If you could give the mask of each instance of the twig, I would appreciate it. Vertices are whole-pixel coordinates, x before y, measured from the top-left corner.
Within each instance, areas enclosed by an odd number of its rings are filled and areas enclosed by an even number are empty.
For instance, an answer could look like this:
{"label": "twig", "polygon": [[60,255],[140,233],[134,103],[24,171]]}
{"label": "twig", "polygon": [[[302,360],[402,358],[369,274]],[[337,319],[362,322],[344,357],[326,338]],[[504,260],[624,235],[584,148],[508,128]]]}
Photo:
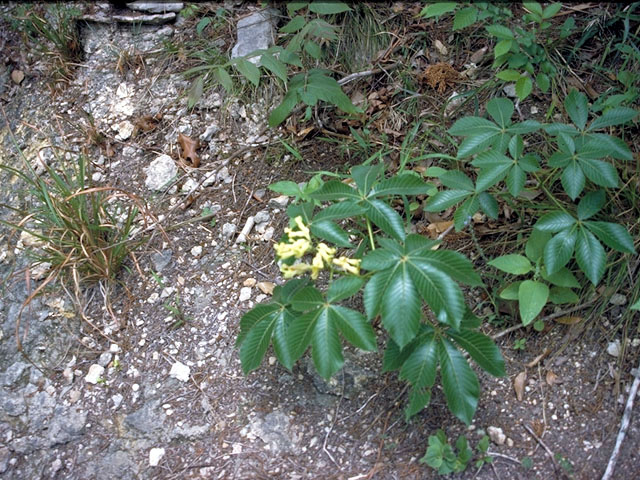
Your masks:
{"label": "twig", "polygon": [[486,454],[489,456],[496,457],[504,459],[509,460],[515,463],[520,464],[521,462],[517,459],[513,457],[503,454],[496,452],[491,451],[487,451]]}
{"label": "twig", "polygon": [[[544,322],[550,320],[561,317],[590,306],[598,299],[594,298],[595,299],[590,300],[583,304],[551,314],[541,318],[540,320]],[[522,324],[520,324],[508,328],[490,337],[495,340],[512,332],[520,329],[526,326]]]}
{"label": "twig", "polygon": [[631,387],[623,415],[619,432],[616,439],[616,443],[603,476],[601,480],[609,480],[612,476],[615,468],[622,444],[629,426],[635,397],[640,386],[640,363],[635,373],[635,378]]}
{"label": "twig", "polygon": [[400,63],[396,63],[389,66],[384,69],[380,68],[369,70],[353,73],[344,77],[338,81],[338,85],[343,85],[359,78],[372,75],[394,69],[398,67]]}
{"label": "twig", "polygon": [[545,450],[551,459],[555,468],[557,469],[557,464],[554,456],[552,451],[551,450],[538,435],[534,432],[532,428],[525,424],[523,424],[523,428],[529,432],[534,438]]}

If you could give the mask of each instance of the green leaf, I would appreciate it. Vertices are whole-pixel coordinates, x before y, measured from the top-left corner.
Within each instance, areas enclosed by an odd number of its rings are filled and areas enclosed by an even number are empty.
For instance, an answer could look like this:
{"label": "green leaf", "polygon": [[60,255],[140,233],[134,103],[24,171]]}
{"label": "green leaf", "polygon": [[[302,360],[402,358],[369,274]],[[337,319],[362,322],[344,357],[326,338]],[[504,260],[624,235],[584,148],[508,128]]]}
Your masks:
{"label": "green leaf", "polygon": [[511,117],[514,111],[514,105],[512,101],[506,98],[497,97],[489,101],[486,106],[487,112],[501,128],[505,128],[511,124]]}
{"label": "green leaf", "polygon": [[532,271],[532,266],[529,260],[524,256],[517,254],[508,254],[496,258],[488,262],[488,264],[504,272],[516,275],[522,275]]}
{"label": "green leaf", "polygon": [[541,268],[541,274],[542,278],[552,284],[559,287],[572,288],[580,288],[581,286],[573,274],[566,268],[562,268],[558,271],[551,275],[547,273],[545,268]]}
{"label": "green leaf", "polygon": [[477,377],[464,358],[453,344],[446,339],[440,338],[437,345],[437,350],[440,366],[442,384],[448,406],[452,413],[466,424],[470,424],[476,409],[479,395],[479,386]]}
{"label": "green leaf", "polygon": [[516,94],[521,101],[528,97],[532,91],[533,87],[533,82],[529,76],[523,76],[519,78],[515,85],[515,90]]}
{"label": "green leaf", "polygon": [[[402,264],[394,269],[382,297],[380,309],[383,324],[392,338],[401,348],[408,344],[417,334],[420,324],[422,302],[410,275],[406,264]],[[402,312],[401,316],[397,312]]]}
{"label": "green leaf", "polygon": [[291,19],[287,24],[280,28],[280,32],[285,33],[294,33],[300,30],[307,24],[306,18],[300,15],[297,15]]}
{"label": "green leaf", "polygon": [[234,65],[237,70],[250,81],[256,88],[259,84],[261,75],[258,67],[251,62],[242,58],[238,58],[234,60]]}
{"label": "green leaf", "polygon": [[[497,58],[508,53],[510,50],[513,44],[513,40],[507,39],[509,40],[502,40],[497,43],[494,48],[494,54],[495,58]],[[518,79],[520,76],[520,74],[518,74]]]}
{"label": "green leaf", "polygon": [[291,354],[287,340],[287,334],[288,328],[294,317],[289,310],[282,309],[275,318],[275,323],[272,335],[272,340],[277,359],[290,371],[295,361]]}
{"label": "green leaf", "polygon": [[391,338],[387,342],[387,347],[384,353],[383,360],[383,373],[396,370],[402,367],[407,358],[408,358],[419,343],[418,337],[411,342],[401,350],[395,342]]}
{"label": "green leaf", "polygon": [[550,289],[549,301],[556,305],[575,303],[579,302],[579,298],[577,294],[568,288],[558,287],[555,286]]}
{"label": "green leaf", "polygon": [[[322,48],[315,42],[311,40],[306,40],[303,45],[304,51],[311,56],[314,60],[320,60],[322,57]],[[315,102],[308,105],[314,106]],[[304,96],[303,99],[304,101]]]}
{"label": "green leaf", "polygon": [[568,228],[576,223],[576,219],[567,213],[559,211],[555,211],[544,215],[538,220],[534,226],[535,229],[548,232],[555,233]]}
{"label": "green leaf", "polygon": [[536,77],[536,83],[541,91],[545,93],[549,90],[551,83],[549,78],[547,74],[540,72]]}
{"label": "green leaf", "polygon": [[543,13],[542,6],[537,2],[522,2],[522,6],[531,12],[536,13],[539,17],[543,17]]}
{"label": "green leaf", "polygon": [[320,221],[315,221],[311,223],[310,230],[314,235],[332,243],[336,245],[348,248],[352,248],[354,246],[350,243],[348,234],[334,222],[327,220]]}
{"label": "green leaf", "polygon": [[240,333],[237,338],[236,342],[236,346],[240,346],[243,342],[247,334],[255,325],[272,316],[281,308],[278,304],[272,303],[267,304],[260,304],[256,306],[243,315],[240,321]]}
{"label": "green leaf", "polygon": [[271,314],[266,316],[261,320],[253,325],[242,342],[239,353],[242,364],[242,368],[245,375],[259,367],[270,343],[273,330],[276,322],[277,312]]}
{"label": "green leaf", "polygon": [[506,375],[503,359],[499,349],[491,338],[481,333],[470,330],[463,330],[459,332],[450,330],[446,333],[463,349],[466,350],[474,361],[483,369],[494,376],[501,377]]}
{"label": "green leaf", "polygon": [[584,130],[588,117],[588,104],[586,96],[575,89],[572,89],[566,98],[564,104],[567,112],[572,121],[579,130]]}
{"label": "green leaf", "polygon": [[547,242],[544,251],[544,260],[547,272],[550,274],[554,274],[567,264],[573,255],[577,236],[575,229],[568,229],[560,232]]}
{"label": "green leaf", "polygon": [[370,279],[365,287],[363,294],[363,301],[368,320],[371,320],[379,314],[383,295],[391,282],[393,270],[388,269],[377,273]]}
{"label": "green leaf", "polygon": [[377,249],[367,253],[365,257],[362,259],[361,266],[362,269],[370,271],[377,271],[384,270],[392,266],[399,261],[400,256],[385,249]]}
{"label": "green leaf", "polygon": [[262,66],[270,71],[284,82],[286,83],[288,79],[287,69],[284,63],[283,63],[272,55],[268,53],[264,53],[261,57],[260,61]]}
{"label": "green leaf", "polygon": [[371,325],[366,320],[360,312],[340,306],[332,305],[329,309],[329,317],[338,327],[344,336],[346,340],[355,346],[363,350],[370,351],[375,351],[377,348],[376,339],[376,335]]}
{"label": "green leaf", "polygon": [[521,193],[524,188],[526,181],[526,174],[524,170],[518,165],[514,165],[509,172],[506,180],[506,184],[510,194],[514,197],[517,197]]}
{"label": "green leaf", "polygon": [[348,5],[342,2],[328,1],[323,2],[321,1],[314,1],[308,4],[309,11],[322,15],[327,15],[336,14],[352,10]]}
{"label": "green leaf", "polygon": [[360,200],[360,197],[355,189],[337,180],[331,180],[323,184],[321,188],[310,194],[311,198],[322,201],[334,201],[349,198],[357,200]]}
{"label": "green leaf", "polygon": [[508,285],[499,293],[499,297],[506,300],[518,300],[518,296],[519,288],[522,282],[523,281],[518,281]]}
{"label": "green leaf", "polygon": [[418,255],[411,255],[411,259],[418,258],[422,261],[427,262],[437,269],[443,272],[456,281],[472,286],[481,286],[483,283],[479,275],[474,271],[472,263],[463,255],[457,252],[446,250],[428,250],[422,252]]}
{"label": "green leaf", "polygon": [[292,358],[294,362],[302,356],[311,342],[317,320],[321,317],[328,319],[328,313],[326,308],[318,308],[304,314],[295,316],[291,322],[287,331],[287,344]]}
{"label": "green leaf", "polygon": [[518,297],[519,303],[519,310],[522,322],[525,326],[531,323],[538,315],[540,313],[547,302],[549,294],[549,287],[545,284],[531,280],[525,280],[520,284]]}
{"label": "green leaf", "polygon": [[458,285],[445,273],[435,267],[432,263],[423,260],[419,257],[411,257],[403,266],[408,264],[410,277],[423,298],[431,308],[441,322],[449,324],[455,328],[459,328],[460,323],[466,309],[462,293]]}
{"label": "green leaf", "polygon": [[441,174],[439,178],[443,186],[444,186],[450,189],[459,190],[466,190],[470,192],[474,191],[474,185],[470,178],[462,172],[457,170],[450,170],[452,171],[447,171]]}
{"label": "green leaf", "polygon": [[525,254],[534,264],[543,256],[544,248],[547,242],[551,239],[551,235],[549,232],[533,229],[525,247]]}
{"label": "green leaf", "polygon": [[578,265],[595,287],[598,284],[604,272],[606,264],[606,256],[603,247],[592,233],[585,228],[581,228],[578,233],[578,237],[576,243],[576,258]]}
{"label": "green leaf", "polygon": [[317,71],[311,70],[307,77],[307,91],[323,101],[333,104],[346,113],[355,113],[359,111],[352,103],[349,97],[343,91],[341,87],[336,80],[328,76],[321,71]]}
{"label": "green leaf", "polygon": [[367,211],[367,215],[372,222],[387,234],[400,241],[404,240],[406,234],[405,233],[404,224],[401,217],[395,210],[382,200],[377,199],[369,200],[366,201]]}
{"label": "green leaf", "polygon": [[471,6],[469,7],[463,8],[456,12],[454,19],[453,26],[453,30],[456,31],[468,27],[476,22],[477,16],[478,11],[476,7]]}
{"label": "green leaf", "polygon": [[510,162],[508,163],[496,164],[490,168],[482,168],[478,174],[476,181],[476,192],[479,193],[484,191],[491,187],[505,178],[505,177],[510,169],[514,163]]}
{"label": "green leaf", "polygon": [[268,122],[270,127],[275,127],[282,123],[286,119],[296,106],[298,102],[298,90],[290,89],[287,93],[283,99],[282,103],[272,111],[269,115]]}
{"label": "green leaf", "polygon": [[618,160],[633,161],[633,155],[627,144],[620,138],[600,133],[592,133],[588,135],[588,139],[585,147],[594,148],[599,148],[604,153],[601,157],[610,156]]}
{"label": "green leaf", "polygon": [[407,421],[413,416],[418,413],[430,403],[431,395],[431,389],[412,388],[409,395],[409,402],[405,410],[405,417]]}
{"label": "green leaf", "polygon": [[429,212],[438,212],[443,210],[458,203],[473,193],[465,190],[445,190],[439,192],[427,201],[425,209]]}
{"label": "green leaf", "polygon": [[633,239],[627,230],[621,225],[609,222],[593,221],[588,221],[583,223],[589,230],[597,236],[597,238],[611,248],[624,253],[635,253],[634,243]]}
{"label": "green leaf", "polygon": [[[504,81],[513,82],[517,81],[521,77],[521,73],[515,70],[506,69],[501,71],[496,74],[496,78]],[[512,40],[503,40],[498,43],[506,42],[512,42]]]}
{"label": "green leaf", "polygon": [[578,165],[576,161],[572,160],[565,168],[561,178],[561,182],[566,193],[574,200],[578,197],[584,188],[585,184],[585,177],[582,168]]}
{"label": "green leaf", "polygon": [[327,298],[328,302],[333,303],[346,299],[356,294],[362,287],[364,283],[364,279],[356,276],[344,276],[335,280],[331,283],[327,292]]}
{"label": "green leaf", "polygon": [[344,358],[342,352],[342,347],[337,328],[330,316],[331,309],[323,309],[326,313],[319,316],[316,322],[311,340],[313,361],[318,372],[325,380],[329,380],[344,364]]}
{"label": "green leaf", "polygon": [[413,257],[418,256],[422,256],[432,250],[433,247],[438,244],[438,241],[430,239],[422,235],[416,234],[409,234],[405,241],[405,247],[403,252],[401,249],[399,255],[402,256],[405,252]]}
{"label": "green leaf", "polygon": [[422,179],[415,175],[406,173],[408,174],[400,174],[384,180],[377,185],[371,193],[370,197],[375,197],[383,195],[414,195],[427,194],[433,187],[433,185],[424,182]]}
{"label": "green leaf", "polygon": [[384,164],[382,163],[371,165],[360,165],[356,166],[351,169],[351,174],[359,190],[363,194],[367,194],[378,180],[378,179],[384,170]]}
{"label": "green leaf", "polygon": [[324,303],[324,296],[314,287],[309,286],[298,291],[293,297],[291,301],[293,309],[299,312],[304,312],[322,306]]}
{"label": "green leaf", "polygon": [[477,196],[473,195],[465,200],[457,209],[454,213],[454,222],[455,230],[459,232],[463,230],[471,221],[473,215],[478,211],[479,207],[479,202]]}
{"label": "green leaf", "polygon": [[502,25],[496,24],[485,27],[488,33],[499,39],[508,39],[512,40],[516,38],[515,37],[512,31],[508,28]]}
{"label": "green leaf", "polygon": [[626,123],[634,119],[638,113],[635,109],[624,107],[616,107],[608,110],[602,115],[592,121],[587,131],[592,131]]}
{"label": "green leaf", "polygon": [[363,214],[366,210],[364,206],[351,200],[346,200],[331,205],[318,212],[313,219],[315,221],[334,220],[358,216]]}
{"label": "green leaf", "polygon": [[402,366],[400,373],[400,378],[406,380],[415,388],[432,387],[435,381],[437,363],[436,342],[433,333],[426,336],[418,346],[413,351]]}
{"label": "green leaf", "polygon": [[299,187],[295,182],[289,181],[282,181],[269,185],[268,189],[284,195],[298,197],[302,195],[302,193]]}
{"label": "green leaf", "polygon": [[452,127],[447,132],[452,135],[463,136],[475,135],[490,132],[496,133],[499,129],[494,123],[486,119],[479,117],[470,116],[468,117],[464,117],[456,121]]}
{"label": "green leaf", "polygon": [[544,9],[544,10],[541,16],[542,16],[543,19],[549,19],[553,17],[560,11],[562,7],[562,3],[554,3],[549,5]]}
{"label": "green leaf", "polygon": [[440,2],[426,5],[419,14],[426,18],[437,17],[455,10],[457,4],[454,2]]}
{"label": "green leaf", "polygon": [[616,170],[614,166],[604,161],[582,158],[581,159],[580,165],[586,177],[594,183],[600,186],[612,188],[616,188],[619,183],[619,178]]}
{"label": "green leaf", "polygon": [[637,300],[631,307],[630,305],[630,310],[636,310],[634,311],[640,310],[640,299]]}
{"label": "green leaf", "polygon": [[597,191],[591,192],[584,196],[579,203],[577,209],[578,220],[586,220],[599,212],[606,202],[605,192],[602,189]]}
{"label": "green leaf", "polygon": [[485,148],[500,135],[500,132],[492,131],[489,131],[480,133],[469,136],[461,143],[458,149],[458,158],[463,158],[479,152]]}
{"label": "green leaf", "polygon": [[490,194],[486,192],[482,192],[476,197],[479,203],[481,208],[490,218],[497,219],[499,214],[499,207],[497,202],[495,198]]}

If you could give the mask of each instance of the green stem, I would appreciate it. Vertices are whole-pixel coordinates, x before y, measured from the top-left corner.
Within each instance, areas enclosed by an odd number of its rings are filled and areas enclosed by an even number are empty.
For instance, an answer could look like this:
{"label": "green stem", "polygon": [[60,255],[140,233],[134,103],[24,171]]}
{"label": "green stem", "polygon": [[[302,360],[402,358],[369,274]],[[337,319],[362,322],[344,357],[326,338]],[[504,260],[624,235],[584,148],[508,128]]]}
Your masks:
{"label": "green stem", "polygon": [[367,229],[371,246],[372,250],[375,250],[375,246],[372,229],[370,221],[367,217],[366,219]]}

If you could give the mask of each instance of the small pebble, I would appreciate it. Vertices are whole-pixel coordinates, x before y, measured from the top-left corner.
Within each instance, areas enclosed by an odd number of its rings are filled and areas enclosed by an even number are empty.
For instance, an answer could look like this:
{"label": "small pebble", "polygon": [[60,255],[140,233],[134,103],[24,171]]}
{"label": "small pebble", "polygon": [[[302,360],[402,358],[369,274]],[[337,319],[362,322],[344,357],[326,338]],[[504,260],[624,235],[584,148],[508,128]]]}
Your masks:
{"label": "small pebble", "polygon": [[152,448],[149,453],[149,465],[152,466],[158,466],[160,461],[163,457],[165,454],[165,449],[163,448]]}
{"label": "small pebble", "polygon": [[85,382],[93,384],[97,384],[104,372],[104,367],[98,364],[91,365],[87,374],[85,377]]}
{"label": "small pebble", "polygon": [[180,381],[185,382],[189,380],[190,374],[190,368],[186,365],[180,362],[175,362],[172,366],[170,373],[169,372],[170,377],[175,378]]}

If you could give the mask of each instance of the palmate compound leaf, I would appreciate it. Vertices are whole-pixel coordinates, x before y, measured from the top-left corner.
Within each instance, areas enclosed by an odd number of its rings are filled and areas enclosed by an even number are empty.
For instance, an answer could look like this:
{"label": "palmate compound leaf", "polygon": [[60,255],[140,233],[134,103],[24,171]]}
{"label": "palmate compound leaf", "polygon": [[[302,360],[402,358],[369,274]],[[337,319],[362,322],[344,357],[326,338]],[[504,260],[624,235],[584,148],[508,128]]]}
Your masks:
{"label": "palmate compound leaf", "polygon": [[477,407],[479,392],[479,386],[477,378],[475,374],[457,348],[448,340],[440,337],[437,341],[437,352],[440,365],[440,371],[443,389],[449,410],[457,417],[465,423],[469,425]]}

